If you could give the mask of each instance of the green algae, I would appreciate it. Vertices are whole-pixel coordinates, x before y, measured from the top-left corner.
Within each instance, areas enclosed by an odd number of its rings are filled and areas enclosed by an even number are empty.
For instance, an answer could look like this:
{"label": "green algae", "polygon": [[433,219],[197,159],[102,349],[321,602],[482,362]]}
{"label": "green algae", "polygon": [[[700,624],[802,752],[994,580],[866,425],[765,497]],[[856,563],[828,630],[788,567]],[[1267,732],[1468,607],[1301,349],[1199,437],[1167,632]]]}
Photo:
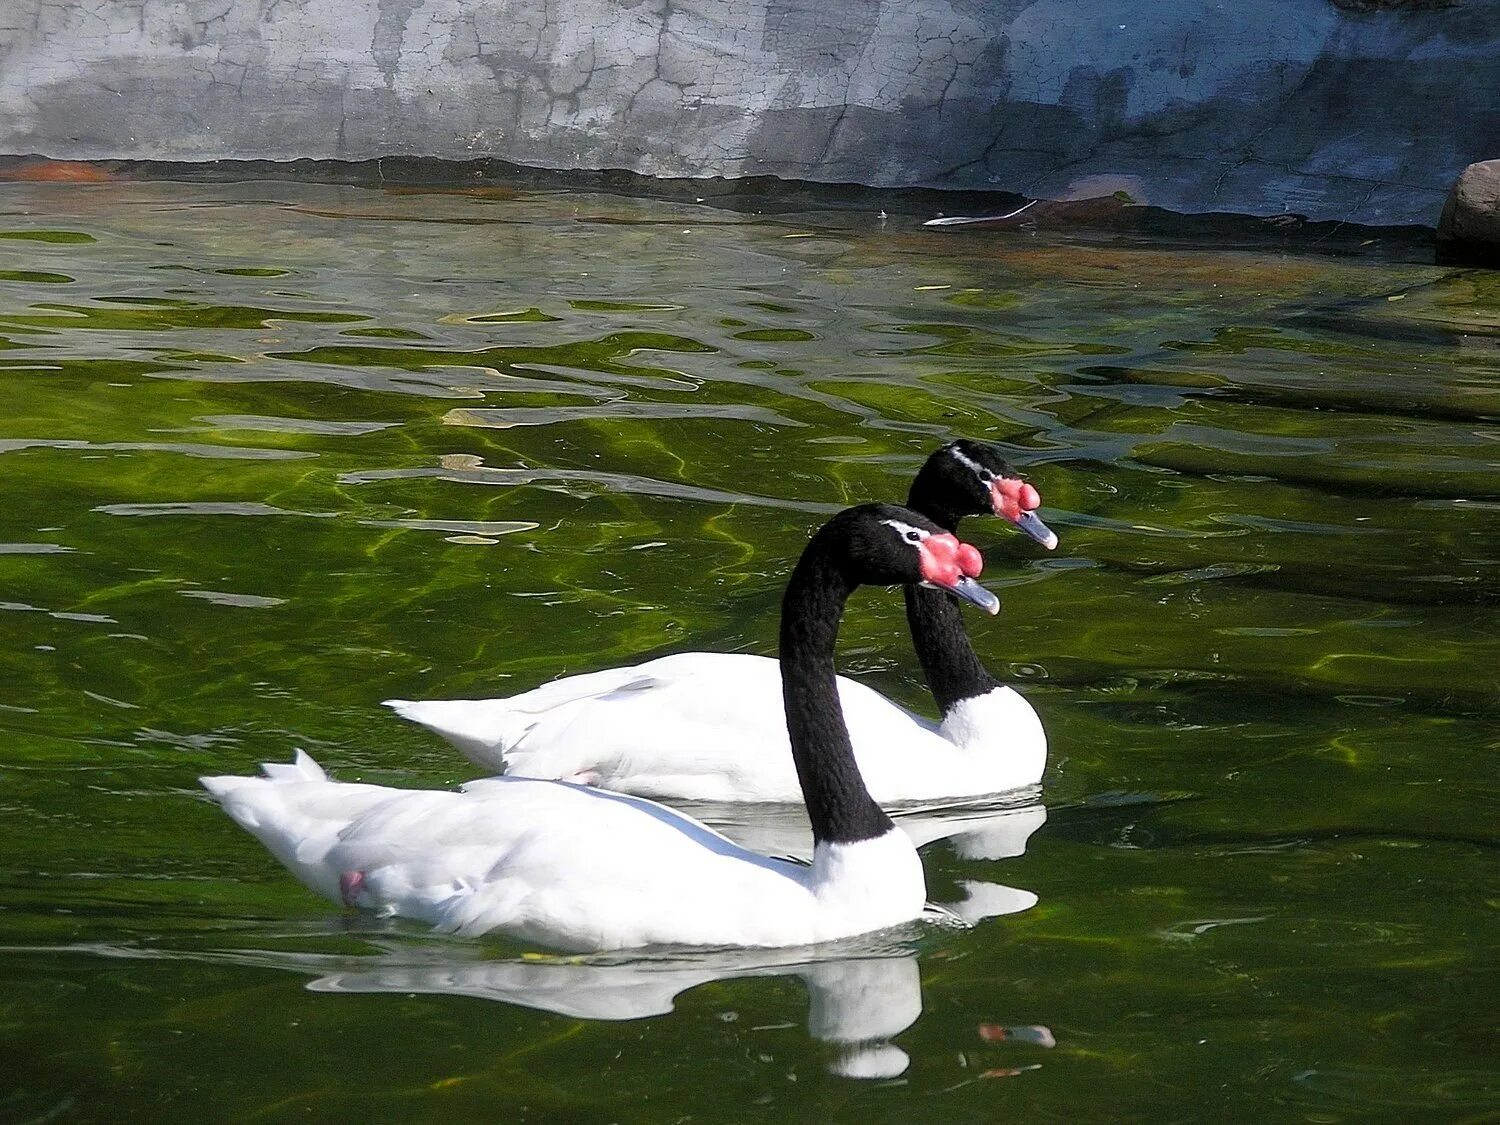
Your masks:
{"label": "green algae", "polygon": [[[117,212],[55,186],[10,186],[47,227],[11,230],[0,291],[5,489],[0,552],[0,812],[0,1037],[10,1061],[0,1116],[660,1120],[910,1119],[1345,1120],[1479,1117],[1497,1097],[1484,979],[1496,929],[1493,882],[1500,539],[1495,525],[1500,301],[1493,274],[1389,262],[878,229],[836,214],[786,227],[625,199],[588,201],[607,221],[575,222],[566,197],[398,196],[284,184],[205,188],[120,185]],[[375,996],[308,991],[306,981],[394,954],[525,961],[530,949],[432,939],[417,928],[348,919],[304,890],[196,793],[195,778],[309,750],[342,778],[436,787],[471,776],[457,755],[379,707],[384,698],[511,693],[568,673],[695,647],[773,653],[780,586],[812,526],[840,504],[900,497],[927,451],[958,433],[1000,441],[1038,487],[1062,545],[1050,556],[995,523],[968,523],[1006,610],[969,628],[986,663],[1026,691],[1049,728],[1048,819],[1019,857],[994,861],[941,841],[923,852],[933,898],[954,902],[969,883],[1005,882],[1041,896],[1032,910],[910,940],[924,980],[924,1014],[895,1040],[912,1061],[899,1082],[855,1083],[827,1074],[830,1049],[807,1035],[802,985],[775,974],[712,980],[677,997],[675,1012],[618,1024],[416,989]],[[905,703],[927,707],[897,597],[865,590],[845,620],[844,667]],[[1045,1024],[1056,1048],[986,1038],[980,1026]],[[40,299],[42,274],[73,280],[67,303]]]}

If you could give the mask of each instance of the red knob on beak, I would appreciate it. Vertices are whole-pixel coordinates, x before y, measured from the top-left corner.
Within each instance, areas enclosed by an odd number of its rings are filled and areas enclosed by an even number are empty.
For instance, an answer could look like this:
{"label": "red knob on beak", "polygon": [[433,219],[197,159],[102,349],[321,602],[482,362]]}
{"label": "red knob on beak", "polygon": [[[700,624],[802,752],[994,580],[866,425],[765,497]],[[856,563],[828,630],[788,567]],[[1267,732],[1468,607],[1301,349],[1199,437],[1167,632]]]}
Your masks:
{"label": "red knob on beak", "polygon": [[956,559],[961,570],[967,577],[978,578],[982,572],[983,560],[979,551],[971,545],[966,543],[960,543]]}

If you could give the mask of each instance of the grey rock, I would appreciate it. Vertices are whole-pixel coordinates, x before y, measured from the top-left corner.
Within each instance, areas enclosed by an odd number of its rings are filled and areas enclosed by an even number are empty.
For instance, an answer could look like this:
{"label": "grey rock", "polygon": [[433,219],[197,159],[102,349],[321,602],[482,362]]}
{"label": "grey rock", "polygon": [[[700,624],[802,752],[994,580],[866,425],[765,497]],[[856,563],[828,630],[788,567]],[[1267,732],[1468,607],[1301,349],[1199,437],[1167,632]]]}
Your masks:
{"label": "grey rock", "polygon": [[9,0],[0,0],[0,152],[79,160],[370,159],[399,154],[460,161],[482,157],[553,169],[623,169],[661,177],[774,176],[832,183],[1009,191],[1030,197],[1078,198],[1100,181],[1130,182],[1132,200],[1187,212],[1226,211],[1386,224],[1432,224],[1448,187],[1466,163],[1500,148],[1500,0],[1465,0],[1461,4],[1291,0],[1204,4],[1194,0],[952,0]]}
{"label": "grey rock", "polygon": [[1446,200],[1437,229],[1437,239],[1445,255],[1451,258],[1500,263],[1500,158],[1471,164],[1461,174]]}

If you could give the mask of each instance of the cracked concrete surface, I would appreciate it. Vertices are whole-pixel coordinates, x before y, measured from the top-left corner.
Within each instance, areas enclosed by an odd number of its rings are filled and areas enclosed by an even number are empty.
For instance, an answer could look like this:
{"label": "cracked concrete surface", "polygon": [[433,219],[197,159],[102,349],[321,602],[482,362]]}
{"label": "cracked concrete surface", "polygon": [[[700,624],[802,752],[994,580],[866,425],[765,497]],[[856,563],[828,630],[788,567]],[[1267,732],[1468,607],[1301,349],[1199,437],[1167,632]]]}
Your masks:
{"label": "cracked concrete surface", "polygon": [[483,157],[554,169],[622,168],[649,175],[694,177],[768,175],[816,181],[1005,191],[1064,199],[1122,182],[1141,200],[1189,213],[1218,210],[1375,223],[1435,223],[1448,187],[1468,163],[1500,154],[1500,0],[1472,0],[1438,11],[1348,12],[1325,0],[1261,0],[1253,5],[1118,0],[425,0],[5,0],[0,5],[0,152],[70,159],[368,159],[392,154],[462,160]]}

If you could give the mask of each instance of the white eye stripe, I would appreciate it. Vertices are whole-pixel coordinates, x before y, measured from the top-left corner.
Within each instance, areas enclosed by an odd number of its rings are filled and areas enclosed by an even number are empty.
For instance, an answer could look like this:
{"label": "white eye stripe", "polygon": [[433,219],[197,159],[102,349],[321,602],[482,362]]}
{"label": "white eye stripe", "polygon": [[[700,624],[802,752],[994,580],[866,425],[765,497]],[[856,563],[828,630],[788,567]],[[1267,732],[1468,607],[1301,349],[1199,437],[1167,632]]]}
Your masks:
{"label": "white eye stripe", "polygon": [[897,531],[903,539],[913,543],[919,543],[929,537],[931,533],[898,520],[892,519],[885,519],[880,521],[884,525],[891,527]]}
{"label": "white eye stripe", "polygon": [[958,462],[970,470],[983,483],[988,483],[987,477],[992,480],[995,474],[961,452],[958,448],[952,448],[951,454]]}

